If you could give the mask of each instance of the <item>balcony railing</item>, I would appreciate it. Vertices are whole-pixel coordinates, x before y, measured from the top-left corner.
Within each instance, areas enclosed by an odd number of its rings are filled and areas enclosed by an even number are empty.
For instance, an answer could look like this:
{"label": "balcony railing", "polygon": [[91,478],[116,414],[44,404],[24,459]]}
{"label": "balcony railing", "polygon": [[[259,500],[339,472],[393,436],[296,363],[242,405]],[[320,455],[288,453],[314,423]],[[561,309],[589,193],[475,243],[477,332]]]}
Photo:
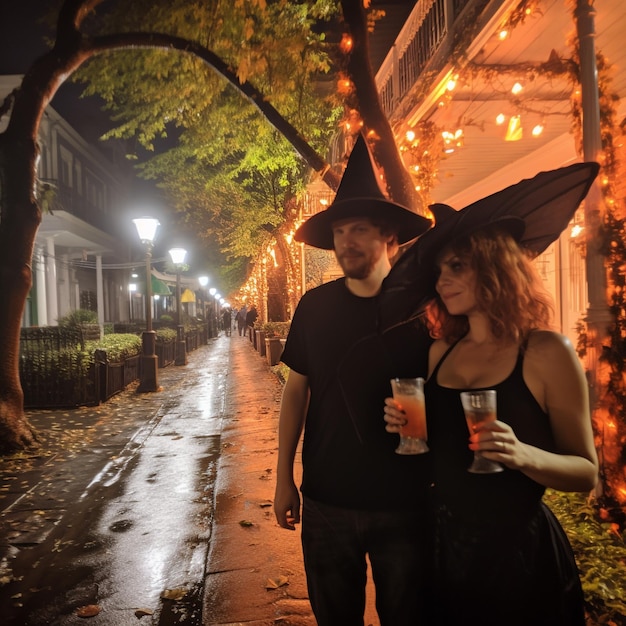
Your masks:
{"label": "balcony railing", "polygon": [[396,40],[394,45],[383,62],[376,76],[376,80],[383,109],[388,117],[408,93],[431,61],[447,41],[449,34],[454,32],[453,25],[467,5],[486,5],[488,0],[420,0],[415,6]]}
{"label": "balcony railing", "polygon": [[111,214],[107,213],[80,194],[73,188],[57,182],[58,188],[58,208],[63,210],[99,229],[112,235],[117,235],[114,227],[115,219]]}

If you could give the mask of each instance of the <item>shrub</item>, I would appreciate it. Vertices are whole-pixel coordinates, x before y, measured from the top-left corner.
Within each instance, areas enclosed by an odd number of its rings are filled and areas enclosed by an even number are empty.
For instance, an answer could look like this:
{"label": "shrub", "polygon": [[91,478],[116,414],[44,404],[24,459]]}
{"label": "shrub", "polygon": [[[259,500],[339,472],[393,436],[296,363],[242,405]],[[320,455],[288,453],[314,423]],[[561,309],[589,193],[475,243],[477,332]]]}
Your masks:
{"label": "shrub", "polygon": [[156,341],[166,343],[176,340],[177,336],[177,331],[171,328],[161,328],[156,331]]}
{"label": "shrub", "polygon": [[85,324],[97,324],[98,320],[97,313],[94,311],[83,309],[77,309],[58,319],[57,322],[60,327],[76,327]]}
{"label": "shrub", "polygon": [[101,341],[90,341],[86,343],[85,351],[93,355],[95,350],[102,350],[106,351],[109,362],[121,362],[128,358],[141,354],[142,348],[142,341],[139,336],[132,334],[112,334],[105,336]]}
{"label": "shrub", "polygon": [[160,321],[163,322],[171,323],[174,322],[174,318],[171,315],[167,314],[162,314],[159,318]]}
{"label": "shrub", "polygon": [[54,372],[55,381],[68,381],[87,376],[94,361],[93,351],[82,349],[78,343],[75,346],[65,347],[59,350],[47,350],[30,353],[27,362],[27,372],[29,377],[36,378],[47,378]]}
{"label": "shrub", "polygon": [[289,331],[290,326],[290,322],[267,322],[260,325],[259,329],[265,333],[265,337],[268,338],[277,337],[282,338],[286,338]]}
{"label": "shrub", "polygon": [[603,522],[599,517],[598,512],[583,494],[555,492],[548,489],[545,498],[546,503],[553,510],[567,534],[573,548],[581,575],[587,611],[590,615],[592,624],[624,624],[626,615],[626,589],[623,584],[626,579],[626,543],[614,524]]}

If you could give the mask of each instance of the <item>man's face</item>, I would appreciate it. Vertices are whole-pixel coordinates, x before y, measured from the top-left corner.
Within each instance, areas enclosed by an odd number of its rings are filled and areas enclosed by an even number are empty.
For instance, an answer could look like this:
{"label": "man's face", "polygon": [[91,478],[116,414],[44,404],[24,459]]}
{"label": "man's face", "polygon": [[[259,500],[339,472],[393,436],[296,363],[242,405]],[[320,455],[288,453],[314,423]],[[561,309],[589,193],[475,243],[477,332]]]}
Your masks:
{"label": "man's face", "polygon": [[350,278],[363,280],[368,277],[381,258],[387,258],[387,245],[391,236],[382,236],[379,227],[373,225],[369,218],[348,218],[332,224],[334,244],[334,250],[338,261],[345,275]]}

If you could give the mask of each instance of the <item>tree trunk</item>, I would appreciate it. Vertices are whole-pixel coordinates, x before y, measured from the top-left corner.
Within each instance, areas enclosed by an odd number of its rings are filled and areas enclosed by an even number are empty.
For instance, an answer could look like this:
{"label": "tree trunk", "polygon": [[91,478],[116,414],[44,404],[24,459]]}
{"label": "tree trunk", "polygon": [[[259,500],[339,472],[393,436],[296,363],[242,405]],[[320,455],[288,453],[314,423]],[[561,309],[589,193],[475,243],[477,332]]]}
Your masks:
{"label": "tree trunk", "polygon": [[353,42],[348,62],[348,72],[351,80],[355,86],[359,112],[367,132],[371,131],[375,139],[371,145],[375,159],[379,167],[383,170],[389,196],[396,202],[419,213],[423,212],[423,205],[410,174],[404,165],[397,146],[392,128],[382,108],[372,68],[369,59],[369,39],[367,27],[367,19],[362,0],[340,0],[345,22],[349,28]]}
{"label": "tree trunk", "polygon": [[2,209],[0,224],[0,310],[0,325],[3,337],[3,353],[0,359],[0,453],[34,445],[36,438],[31,426],[26,420],[23,408],[23,394],[19,377],[19,353],[21,320],[25,301],[32,284],[31,258],[36,231],[41,219],[39,210],[28,190],[32,189],[33,175],[28,171],[34,167],[35,145],[31,137],[23,137],[19,140],[6,133],[0,137],[0,188],[2,192],[1,207],[13,207],[12,211]]}

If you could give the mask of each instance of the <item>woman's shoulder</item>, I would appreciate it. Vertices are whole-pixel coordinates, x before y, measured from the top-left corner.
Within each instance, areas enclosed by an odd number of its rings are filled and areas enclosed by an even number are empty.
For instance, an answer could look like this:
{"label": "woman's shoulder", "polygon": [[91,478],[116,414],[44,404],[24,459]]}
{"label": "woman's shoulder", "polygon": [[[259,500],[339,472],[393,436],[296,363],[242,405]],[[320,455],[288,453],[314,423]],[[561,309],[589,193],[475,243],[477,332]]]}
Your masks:
{"label": "woman's shoulder", "polygon": [[535,330],[529,334],[525,358],[530,359],[543,369],[548,369],[557,365],[562,364],[564,360],[569,361],[577,358],[574,348],[569,338],[562,334],[555,331],[547,330]]}
{"label": "woman's shoulder", "polygon": [[572,344],[568,337],[555,331],[549,330],[534,330],[529,334],[527,346],[529,350],[573,350]]}

